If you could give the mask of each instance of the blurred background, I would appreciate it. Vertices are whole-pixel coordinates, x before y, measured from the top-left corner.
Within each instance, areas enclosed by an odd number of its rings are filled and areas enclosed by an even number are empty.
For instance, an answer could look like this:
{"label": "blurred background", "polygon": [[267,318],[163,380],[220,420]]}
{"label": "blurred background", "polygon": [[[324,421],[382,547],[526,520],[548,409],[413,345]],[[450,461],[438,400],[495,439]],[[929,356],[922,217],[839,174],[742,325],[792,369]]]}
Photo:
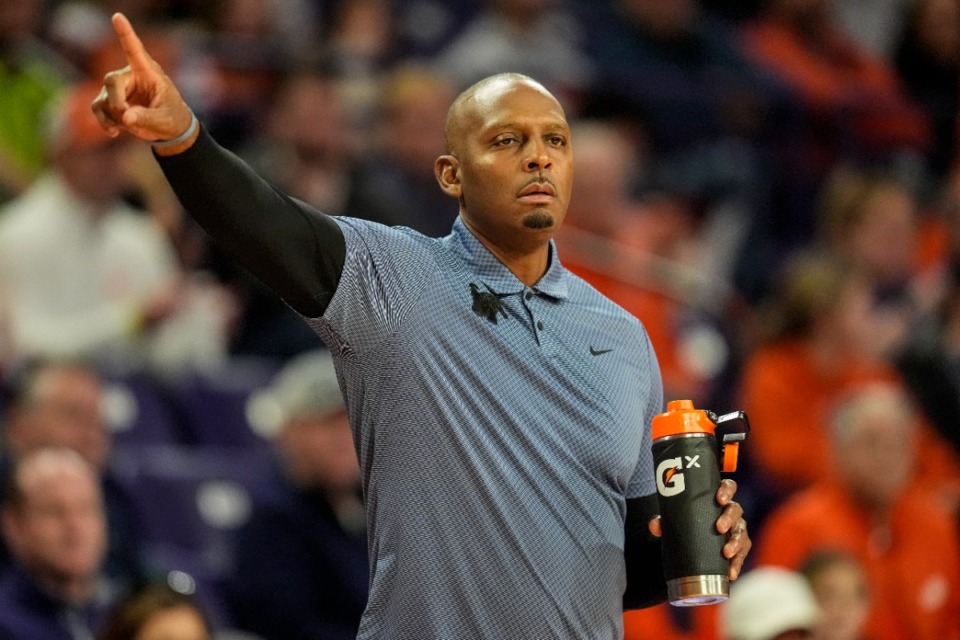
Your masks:
{"label": "blurred background", "polygon": [[[214,137],[285,191],[333,215],[349,215],[445,236],[457,214],[457,202],[442,195],[433,176],[447,107],[459,91],[492,72],[517,71],[537,78],[561,100],[571,121],[577,165],[573,202],[556,242],[562,262],[639,318],[650,333],[662,368],[666,399],[687,398],[718,413],[744,409],[753,424],[735,477],[755,544],[747,569],[762,562],[799,570],[817,552],[841,549],[864,571],[869,612],[854,638],[951,638],[960,634],[960,554],[956,531],[960,502],[960,0],[4,0],[0,5],[0,383],[5,456],[17,455],[9,435],[39,362],[82,360],[100,384],[94,420],[110,443],[101,466],[128,503],[134,571],[128,582],[167,578],[200,597],[217,627],[288,639],[342,637],[334,632],[285,631],[237,612],[258,601],[238,571],[239,543],[255,539],[269,557],[281,543],[249,533],[268,477],[291,459],[280,424],[293,418],[263,400],[294,364],[301,376],[328,364],[302,365],[323,345],[284,303],[223,256],[181,210],[142,142],[109,139],[98,130],[88,109],[104,73],[124,65],[108,16],[122,10]],[[662,607],[626,616],[627,638],[715,638],[730,633],[708,608],[691,612]],[[365,559],[323,571],[321,595],[277,603],[279,618],[297,618],[304,609],[362,607]],[[835,507],[808,516],[835,536],[766,535],[784,512],[802,512],[803,499]],[[351,490],[319,490],[341,496],[323,510],[342,535],[333,546],[362,535]],[[881,386],[897,397],[898,411],[866,412],[861,399]],[[943,549],[931,544],[924,508],[944,519]],[[63,420],[79,420],[68,389],[53,398]],[[776,543],[805,549],[785,556],[763,550]],[[353,617],[335,622],[349,638]],[[329,423],[330,407],[312,408]]]}

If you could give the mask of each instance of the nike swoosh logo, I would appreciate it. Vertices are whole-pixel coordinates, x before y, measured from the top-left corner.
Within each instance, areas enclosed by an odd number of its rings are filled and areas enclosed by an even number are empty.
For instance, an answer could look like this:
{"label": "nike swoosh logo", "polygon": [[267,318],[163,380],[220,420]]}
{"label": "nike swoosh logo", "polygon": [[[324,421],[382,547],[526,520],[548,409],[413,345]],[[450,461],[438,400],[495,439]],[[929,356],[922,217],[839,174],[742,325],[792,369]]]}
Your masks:
{"label": "nike swoosh logo", "polygon": [[614,349],[604,349],[598,350],[591,346],[589,349],[590,354],[593,356],[597,356],[612,352]]}

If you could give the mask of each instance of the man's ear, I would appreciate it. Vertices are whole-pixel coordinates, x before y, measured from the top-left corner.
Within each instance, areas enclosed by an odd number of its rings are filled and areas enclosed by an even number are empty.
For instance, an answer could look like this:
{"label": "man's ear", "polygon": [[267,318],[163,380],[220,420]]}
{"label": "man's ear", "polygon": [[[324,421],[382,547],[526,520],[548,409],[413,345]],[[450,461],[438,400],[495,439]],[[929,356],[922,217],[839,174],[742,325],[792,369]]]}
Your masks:
{"label": "man's ear", "polygon": [[441,155],[435,162],[434,170],[438,182],[443,192],[452,197],[456,198],[460,198],[462,194],[462,189],[459,176],[459,161],[454,155]]}

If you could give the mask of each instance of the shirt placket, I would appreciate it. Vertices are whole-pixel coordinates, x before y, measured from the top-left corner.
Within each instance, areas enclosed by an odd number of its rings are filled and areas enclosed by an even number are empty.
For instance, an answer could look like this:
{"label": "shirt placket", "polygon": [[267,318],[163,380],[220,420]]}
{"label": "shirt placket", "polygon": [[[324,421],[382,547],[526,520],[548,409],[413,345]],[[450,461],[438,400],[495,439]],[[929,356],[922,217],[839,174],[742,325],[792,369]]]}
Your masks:
{"label": "shirt placket", "polygon": [[535,337],[542,353],[548,357],[555,357],[558,352],[558,345],[555,337],[556,333],[554,324],[549,317],[550,303],[536,289],[526,288],[521,295],[521,300],[530,320]]}

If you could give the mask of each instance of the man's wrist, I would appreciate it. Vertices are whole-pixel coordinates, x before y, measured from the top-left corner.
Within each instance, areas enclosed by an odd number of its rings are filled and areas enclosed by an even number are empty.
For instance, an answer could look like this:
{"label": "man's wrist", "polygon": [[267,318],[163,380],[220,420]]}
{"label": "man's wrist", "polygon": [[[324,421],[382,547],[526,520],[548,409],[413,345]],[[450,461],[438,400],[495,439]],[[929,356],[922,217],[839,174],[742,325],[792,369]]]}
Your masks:
{"label": "man's wrist", "polygon": [[198,136],[200,127],[199,121],[195,114],[190,110],[191,119],[188,128],[180,135],[173,139],[161,141],[155,141],[151,143],[154,150],[159,156],[168,156],[177,154],[182,152],[189,148],[194,143]]}

